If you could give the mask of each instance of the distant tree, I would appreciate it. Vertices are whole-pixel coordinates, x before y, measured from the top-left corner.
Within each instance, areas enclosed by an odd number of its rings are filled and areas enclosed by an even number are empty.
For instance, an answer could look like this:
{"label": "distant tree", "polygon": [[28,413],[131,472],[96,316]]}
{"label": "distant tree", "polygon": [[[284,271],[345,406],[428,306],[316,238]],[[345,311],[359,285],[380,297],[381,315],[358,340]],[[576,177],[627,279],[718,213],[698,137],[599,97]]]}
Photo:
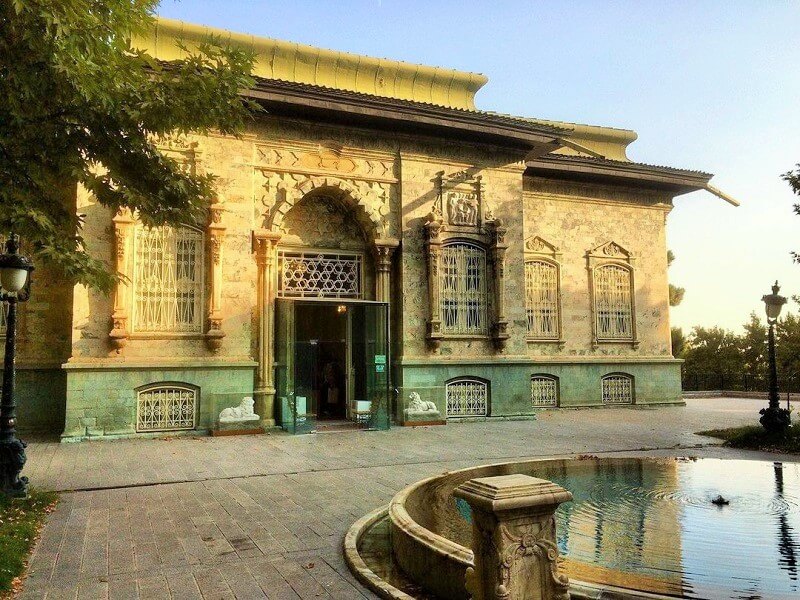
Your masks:
{"label": "distant tree", "polygon": [[767,351],[767,327],[754,312],[752,312],[749,321],[743,325],[744,333],[739,340],[745,372],[749,378],[751,386],[758,386],[766,381]]}
{"label": "distant tree", "polygon": [[800,315],[793,313],[788,313],[777,322],[775,331],[776,339],[776,364],[780,381],[787,382],[800,381]]}
{"label": "distant tree", "polygon": [[682,356],[686,345],[686,338],[681,327],[671,327],[671,344],[673,356],[677,358]]}
{"label": "distant tree", "polygon": [[159,153],[154,138],[177,133],[218,131],[225,134],[238,134],[255,105],[244,102],[238,92],[251,86],[252,52],[221,46],[209,40],[182,60],[163,64],[145,52],[130,45],[131,32],[143,32],[152,26],[158,0],[6,0],[0,2],[0,199],[0,233],[15,231],[38,257],[59,267],[64,278],[109,291],[116,279],[104,263],[85,252],[81,218],[75,214],[74,191],[80,183],[108,210],[131,209],[148,225],[176,224],[198,221],[214,196],[213,177],[182,171],[177,162]]}
{"label": "distant tree", "polygon": [[[669,304],[671,307],[678,306],[683,300],[685,292],[685,288],[676,286],[671,283],[669,285]],[[668,249],[667,254],[668,269],[675,260],[675,254]]]}
{"label": "distant tree", "polygon": [[684,372],[686,376],[701,378],[714,377],[713,385],[722,385],[726,381],[739,380],[744,370],[744,361],[741,351],[739,337],[732,332],[718,327],[706,328],[697,326],[693,328],[683,354],[685,360],[684,367]]}
{"label": "distant tree", "polygon": [[[787,181],[794,194],[800,196],[800,162],[794,167],[796,168],[782,175],[782,178]],[[800,204],[796,203],[793,206],[793,210],[795,214],[800,215]],[[792,255],[795,262],[800,262],[800,253],[796,252],[792,252]]]}

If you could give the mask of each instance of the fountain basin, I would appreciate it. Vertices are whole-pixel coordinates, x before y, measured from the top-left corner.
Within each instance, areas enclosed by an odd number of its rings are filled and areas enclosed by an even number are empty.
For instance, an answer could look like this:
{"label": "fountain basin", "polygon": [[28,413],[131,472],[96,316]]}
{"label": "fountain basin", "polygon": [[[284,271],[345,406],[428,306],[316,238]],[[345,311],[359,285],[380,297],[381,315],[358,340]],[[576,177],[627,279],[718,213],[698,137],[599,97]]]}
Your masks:
{"label": "fountain basin", "polygon": [[[796,598],[800,592],[797,563],[800,558],[800,466],[789,462],[778,468],[770,462],[757,461],[654,459],[574,459],[566,460],[538,460],[480,466],[447,473],[417,482],[398,493],[386,509],[373,513],[370,522],[350,531],[350,552],[355,555],[368,539],[373,548],[363,566],[394,590],[380,594],[388,598],[469,598],[464,586],[464,573],[472,564],[470,510],[451,496],[455,487],[472,478],[521,473],[553,481],[573,492],[576,502],[561,507],[557,514],[558,540],[573,598]],[[720,507],[710,503],[720,493],[731,503]],[[385,562],[392,562],[388,577]],[[373,551],[383,543],[384,552]]]}

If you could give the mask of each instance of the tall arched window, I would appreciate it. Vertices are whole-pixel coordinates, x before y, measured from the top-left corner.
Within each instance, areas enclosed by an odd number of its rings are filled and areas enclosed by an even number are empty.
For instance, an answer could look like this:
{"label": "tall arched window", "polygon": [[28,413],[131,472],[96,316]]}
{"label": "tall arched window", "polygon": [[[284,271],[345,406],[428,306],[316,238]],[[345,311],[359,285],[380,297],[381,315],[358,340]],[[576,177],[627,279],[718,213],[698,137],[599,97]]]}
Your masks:
{"label": "tall arched window", "polygon": [[634,339],[632,296],[631,291],[631,271],[626,267],[616,264],[607,264],[595,268],[593,281],[594,287],[594,300],[596,335],[598,341],[611,340],[621,340],[625,341]]}
{"label": "tall arched window", "polygon": [[527,260],[525,264],[525,282],[527,325],[527,334],[530,339],[541,340],[558,340],[560,334],[559,297],[558,267],[553,263],[541,260]]}
{"label": "tall arched window", "polygon": [[602,400],[603,404],[632,404],[634,401],[634,378],[628,374],[622,373],[613,373],[603,377],[601,381]]}
{"label": "tall arched window", "polygon": [[188,227],[172,228],[168,227],[148,228],[137,225],[134,234],[133,297],[133,332],[202,333],[204,316],[203,304],[204,288],[204,237],[202,232]]}
{"label": "tall arched window", "polygon": [[486,267],[486,253],[484,249],[476,245],[464,242],[453,242],[442,246],[439,274],[442,330],[445,334],[467,335],[471,334],[484,335],[488,334]]}

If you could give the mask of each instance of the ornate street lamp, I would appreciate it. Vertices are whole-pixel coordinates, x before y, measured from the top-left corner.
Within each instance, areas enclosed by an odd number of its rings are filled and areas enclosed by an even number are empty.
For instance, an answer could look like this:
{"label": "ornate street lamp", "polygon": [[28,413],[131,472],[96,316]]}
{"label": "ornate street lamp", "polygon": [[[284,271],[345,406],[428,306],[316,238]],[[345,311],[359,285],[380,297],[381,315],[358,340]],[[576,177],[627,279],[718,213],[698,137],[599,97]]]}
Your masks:
{"label": "ornate street lamp", "polygon": [[769,391],[768,395],[769,403],[768,407],[760,411],[761,416],[760,423],[769,432],[783,432],[790,426],[790,414],[788,410],[779,407],[779,403],[776,366],[774,327],[777,321],[783,305],[788,301],[778,294],[780,288],[777,281],[772,287],[772,294],[765,295],[761,298],[765,305],[768,327],[769,384]]}
{"label": "ornate street lamp", "polygon": [[2,398],[0,402],[0,493],[13,497],[27,497],[28,479],[19,475],[26,460],[25,452],[26,444],[16,437],[16,422],[14,393],[15,379],[16,319],[17,303],[28,299],[30,290],[30,273],[34,268],[30,260],[19,254],[19,238],[12,233],[5,246],[6,252],[0,255],[0,301],[7,303],[5,352],[2,388]]}

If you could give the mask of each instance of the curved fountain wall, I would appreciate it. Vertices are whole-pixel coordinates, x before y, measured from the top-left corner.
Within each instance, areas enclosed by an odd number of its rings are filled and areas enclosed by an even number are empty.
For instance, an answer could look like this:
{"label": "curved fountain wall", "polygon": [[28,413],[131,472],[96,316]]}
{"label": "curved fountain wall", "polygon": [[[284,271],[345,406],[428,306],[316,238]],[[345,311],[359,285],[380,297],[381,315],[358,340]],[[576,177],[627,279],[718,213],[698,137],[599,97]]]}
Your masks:
{"label": "curved fountain wall", "polygon": [[[453,490],[470,479],[522,473],[527,475],[536,470],[536,476],[546,479],[577,465],[587,464],[580,459],[533,460],[480,466],[449,472],[420,481],[404,489],[393,498],[388,509],[391,531],[391,545],[395,561],[410,578],[444,600],[469,600],[470,596],[465,587],[465,571],[473,565],[474,557],[471,548],[472,526],[459,510],[453,495]],[[582,582],[571,579],[570,590],[573,599],[591,598],[640,599],[668,598],[656,594]],[[626,459],[593,459],[594,464],[612,463],[619,464]]]}

